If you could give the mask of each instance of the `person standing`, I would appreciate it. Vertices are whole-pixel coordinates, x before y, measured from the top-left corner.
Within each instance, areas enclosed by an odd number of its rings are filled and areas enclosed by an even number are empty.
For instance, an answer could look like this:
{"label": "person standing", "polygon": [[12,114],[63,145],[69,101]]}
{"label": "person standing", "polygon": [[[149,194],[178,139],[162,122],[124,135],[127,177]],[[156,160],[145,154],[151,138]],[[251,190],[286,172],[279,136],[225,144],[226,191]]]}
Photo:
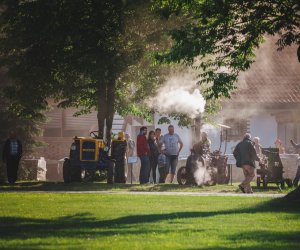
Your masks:
{"label": "person standing", "polygon": [[20,160],[22,156],[23,151],[22,150],[22,145],[21,141],[17,138],[15,130],[11,130],[9,138],[5,141],[2,157],[4,163],[5,161],[7,168],[7,174],[8,182],[11,184],[15,183],[17,179],[17,174]]}
{"label": "person standing", "polygon": [[161,129],[160,128],[156,128],[155,131],[155,139],[158,146],[160,141],[161,135]]}
{"label": "person standing", "polygon": [[[297,168],[297,171],[295,177],[293,181],[293,185],[294,187],[298,187],[298,183],[300,179],[300,164]],[[300,143],[298,144],[296,144],[291,138],[290,142],[292,145],[297,151],[298,153],[300,149]]]}
{"label": "person standing", "polygon": [[[258,157],[261,161],[266,160],[266,156],[263,155],[262,147],[260,143],[260,138],[258,137],[254,137],[253,140],[253,145],[255,149],[256,153]],[[256,167],[259,167],[259,162],[255,161]]]}
{"label": "person standing", "polygon": [[285,149],[282,144],[281,140],[278,138],[277,138],[274,144],[275,144],[276,148],[278,148],[279,152],[279,154],[285,154]]}
{"label": "person standing", "polygon": [[256,151],[251,140],[251,135],[248,133],[246,133],[242,141],[238,143],[234,150],[233,154],[236,160],[236,167],[242,167],[245,178],[243,182],[239,185],[240,190],[244,193],[253,193],[252,189],[250,184],[253,179],[255,176],[255,161],[260,161],[260,160],[257,155]]}
{"label": "person standing", "polygon": [[137,137],[137,154],[141,161],[140,176],[139,175],[140,184],[144,184],[149,182],[150,165],[150,161],[149,157],[150,153],[150,149],[148,144],[146,136],[147,132],[147,127],[144,127],[144,126],[140,128],[140,132],[138,136]]}
{"label": "person standing", "polygon": [[181,139],[178,134],[174,133],[174,126],[169,124],[168,129],[168,134],[164,135],[160,140],[159,145],[160,152],[163,144],[165,145],[166,156],[167,160],[168,168],[170,175],[170,183],[172,183],[173,182],[178,162],[178,157],[180,152],[183,147],[183,143]]}
{"label": "person standing", "polygon": [[253,139],[254,145],[254,147],[256,151],[258,157],[261,158],[263,155],[262,150],[262,146],[260,144],[260,138],[258,137],[254,137]]}
{"label": "person standing", "polygon": [[210,153],[211,140],[209,139],[207,134],[206,132],[202,132],[201,135],[201,140],[193,145],[192,150],[195,154],[201,155],[205,154],[206,156],[209,152]]}
{"label": "person standing", "polygon": [[166,158],[165,151],[164,148],[160,154],[159,154],[158,158],[158,162],[159,178],[159,183],[165,183],[165,181],[167,173],[167,160]]}
{"label": "person standing", "polygon": [[152,172],[153,182],[156,183],[156,172],[158,161],[159,151],[158,146],[156,142],[155,133],[154,131],[150,131],[148,137],[148,143],[150,150],[150,168]]}
{"label": "person standing", "polygon": [[133,179],[133,163],[128,163],[128,158],[134,156],[135,144],[135,143],[131,138],[130,134],[126,133],[125,136],[126,143],[127,143],[126,151],[127,167],[128,165],[127,172],[127,179],[130,175],[131,184]]}

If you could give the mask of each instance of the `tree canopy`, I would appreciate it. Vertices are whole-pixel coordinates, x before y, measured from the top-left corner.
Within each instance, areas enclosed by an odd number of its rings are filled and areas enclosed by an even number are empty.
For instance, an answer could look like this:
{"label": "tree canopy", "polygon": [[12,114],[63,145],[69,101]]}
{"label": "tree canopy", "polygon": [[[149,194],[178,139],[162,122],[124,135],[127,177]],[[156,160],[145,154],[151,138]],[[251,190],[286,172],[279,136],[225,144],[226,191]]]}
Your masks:
{"label": "tree canopy", "polygon": [[[89,112],[93,108],[98,109],[98,121],[100,136],[103,136],[102,132],[106,122],[109,134],[112,126],[113,116],[116,110],[124,114],[128,112],[134,112],[145,116],[148,111],[142,112],[135,104],[152,91],[142,90],[148,86],[153,86],[158,83],[157,76],[158,68],[151,65],[145,54],[146,50],[154,49],[147,45],[154,39],[158,39],[157,35],[164,25],[158,25],[152,15],[144,24],[145,17],[151,15],[148,1],[96,0],[79,1],[67,0],[61,0],[45,1],[41,0],[27,1],[6,0],[1,2],[2,9],[0,19],[0,48],[1,66],[5,66],[8,70],[8,75],[13,83],[4,91],[11,101],[11,109],[17,114],[34,119],[34,115],[47,108],[47,99],[52,98],[60,102],[59,106],[81,108],[81,113]],[[127,73],[134,70],[142,71],[147,66],[145,72],[134,79]],[[132,92],[132,83],[145,78],[135,85]]]}
{"label": "tree canopy", "polygon": [[[154,0],[153,5],[153,9],[161,16],[167,18],[178,15],[185,19],[185,24],[169,31],[173,41],[173,46],[169,49],[157,55],[157,59],[162,62],[182,62],[196,67],[199,71],[199,84],[209,84],[207,92],[207,98],[218,98],[222,96],[229,97],[231,91],[235,88],[234,84],[237,80],[239,72],[247,70],[255,59],[255,50],[263,42],[266,35],[276,35],[278,38],[277,44],[280,51],[285,47],[294,44],[300,45],[300,4],[298,0],[262,0],[256,1],[248,0],[244,1],[234,0]],[[300,62],[300,47],[299,45],[298,56]]]}

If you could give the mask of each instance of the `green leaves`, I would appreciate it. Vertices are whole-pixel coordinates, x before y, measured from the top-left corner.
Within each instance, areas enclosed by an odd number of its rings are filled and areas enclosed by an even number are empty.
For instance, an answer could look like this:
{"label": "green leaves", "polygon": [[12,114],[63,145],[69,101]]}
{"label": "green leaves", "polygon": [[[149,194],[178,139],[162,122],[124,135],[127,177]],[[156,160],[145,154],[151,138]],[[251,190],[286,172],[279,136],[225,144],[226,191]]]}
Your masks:
{"label": "green leaves", "polygon": [[[219,98],[223,96],[228,97],[233,89],[239,72],[247,70],[254,60],[254,51],[263,41],[263,36],[268,35],[279,35],[278,44],[280,50],[294,43],[300,44],[300,34],[299,30],[300,24],[300,5],[298,0],[288,0],[278,1],[274,0],[266,1],[241,1],[235,0],[205,1],[193,0],[189,1],[169,0],[158,0],[153,2],[153,9],[156,13],[169,18],[173,15],[180,15],[184,24],[173,29],[169,33],[173,40],[173,44],[171,48],[157,54],[156,59],[165,63],[184,63],[199,67],[200,73],[199,84],[206,84],[209,86],[207,98]],[[199,63],[195,65],[195,57]]]}

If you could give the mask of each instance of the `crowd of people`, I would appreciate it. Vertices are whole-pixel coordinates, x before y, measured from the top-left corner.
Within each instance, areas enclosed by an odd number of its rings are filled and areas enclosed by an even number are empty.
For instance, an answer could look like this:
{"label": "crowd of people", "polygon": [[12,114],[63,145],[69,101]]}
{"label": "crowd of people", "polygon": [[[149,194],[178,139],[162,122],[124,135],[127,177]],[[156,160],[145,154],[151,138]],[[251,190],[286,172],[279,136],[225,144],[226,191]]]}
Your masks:
{"label": "crowd of people", "polygon": [[147,127],[141,127],[139,135],[137,137],[137,154],[140,159],[141,163],[140,173],[139,178],[140,184],[149,183],[150,177],[151,172],[152,174],[153,182],[156,183],[157,179],[156,175],[157,167],[160,175],[159,182],[164,183],[168,173],[170,176],[170,182],[173,182],[178,162],[178,158],[179,154],[183,147],[183,143],[179,135],[174,132],[174,126],[169,124],[168,129],[168,133],[162,136],[160,127],[154,131],[152,130],[147,133],[148,131]]}
{"label": "crowd of people", "polygon": [[[140,132],[137,137],[136,143],[131,138],[129,134],[124,135],[127,142],[127,150],[126,154],[127,158],[131,157],[135,155],[135,147],[137,151],[137,155],[140,159],[141,165],[139,176],[139,180],[140,184],[150,183],[151,172],[154,184],[158,181],[156,174],[158,169],[159,175],[158,183],[165,183],[166,179],[169,174],[171,184],[173,182],[177,167],[179,154],[183,147],[183,142],[179,135],[175,133],[173,125],[168,125],[168,133],[162,135],[161,129],[157,128],[148,132],[148,128],[144,126],[140,128]],[[236,162],[236,166],[242,168],[245,178],[239,187],[243,193],[253,193],[250,183],[255,176],[255,167],[261,162],[264,157],[260,143],[260,138],[256,137],[252,139],[250,134],[246,132],[242,141],[237,144],[233,152]],[[15,183],[17,179],[17,175],[19,163],[22,156],[22,142],[16,137],[16,132],[12,130],[8,139],[7,139],[3,148],[2,159],[6,164],[7,168],[7,177],[9,183]],[[211,142],[205,132],[201,132],[201,139],[198,143],[194,144],[191,150],[195,153],[204,154],[210,151]],[[276,139],[275,146],[278,150],[279,154],[284,154],[285,150],[280,139]],[[300,166],[298,166],[297,172],[292,184],[297,188],[300,177]],[[296,151],[300,151],[300,145],[291,140],[289,141]],[[128,175],[133,173],[133,163],[128,163]]]}

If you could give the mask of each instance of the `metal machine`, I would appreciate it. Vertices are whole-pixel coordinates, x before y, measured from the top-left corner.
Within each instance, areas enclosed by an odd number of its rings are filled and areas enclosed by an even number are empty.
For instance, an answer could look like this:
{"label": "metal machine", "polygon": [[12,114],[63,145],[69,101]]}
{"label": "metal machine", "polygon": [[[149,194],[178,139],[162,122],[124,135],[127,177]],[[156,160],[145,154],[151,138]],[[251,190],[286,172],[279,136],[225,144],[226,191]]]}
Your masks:
{"label": "metal machine", "polygon": [[227,164],[227,156],[223,155],[220,151],[215,151],[211,153],[203,154],[196,153],[191,150],[191,155],[187,159],[186,166],[180,167],[177,173],[177,180],[180,185],[199,185],[199,181],[197,175],[197,171],[202,171],[200,178],[204,178],[200,182],[200,183],[206,185],[227,184],[229,183],[230,177],[229,167]]}
{"label": "metal machine", "polygon": [[[227,147],[227,129],[230,129],[230,127],[226,125],[222,124],[216,124],[221,128],[220,133],[220,145],[218,150],[211,152],[200,146],[196,151],[191,150],[191,154],[188,158],[185,166],[178,169],[177,176],[177,180],[180,185],[192,185],[197,184],[198,180],[195,177],[195,172],[200,170],[201,167],[205,169],[205,173],[203,175],[203,181],[200,182],[205,185],[228,184],[230,180],[230,168],[227,162],[228,157],[225,155]],[[225,144],[224,153],[221,152],[223,137],[225,131]]]}
{"label": "metal machine", "polygon": [[116,182],[121,183],[125,182],[125,177],[124,168],[125,162],[126,142],[124,138],[119,136],[118,140],[112,140],[111,156],[109,156],[109,148],[105,144],[104,139],[99,139],[97,135],[96,136],[97,131],[90,132],[90,137],[75,137],[70,149],[70,154],[69,158],[65,158],[63,166],[63,177],[65,183],[76,182],[80,182],[83,178],[88,179],[87,175],[96,171],[106,171],[107,175],[107,183],[112,184]]}
{"label": "metal machine", "polygon": [[265,189],[269,183],[275,183],[282,188],[284,188],[285,184],[286,183],[290,188],[292,185],[292,181],[289,179],[284,179],[283,175],[284,171],[283,170],[283,166],[279,155],[279,151],[278,148],[263,148],[262,151],[264,157],[261,164],[259,169],[257,169],[257,187],[261,187],[261,183]]}

